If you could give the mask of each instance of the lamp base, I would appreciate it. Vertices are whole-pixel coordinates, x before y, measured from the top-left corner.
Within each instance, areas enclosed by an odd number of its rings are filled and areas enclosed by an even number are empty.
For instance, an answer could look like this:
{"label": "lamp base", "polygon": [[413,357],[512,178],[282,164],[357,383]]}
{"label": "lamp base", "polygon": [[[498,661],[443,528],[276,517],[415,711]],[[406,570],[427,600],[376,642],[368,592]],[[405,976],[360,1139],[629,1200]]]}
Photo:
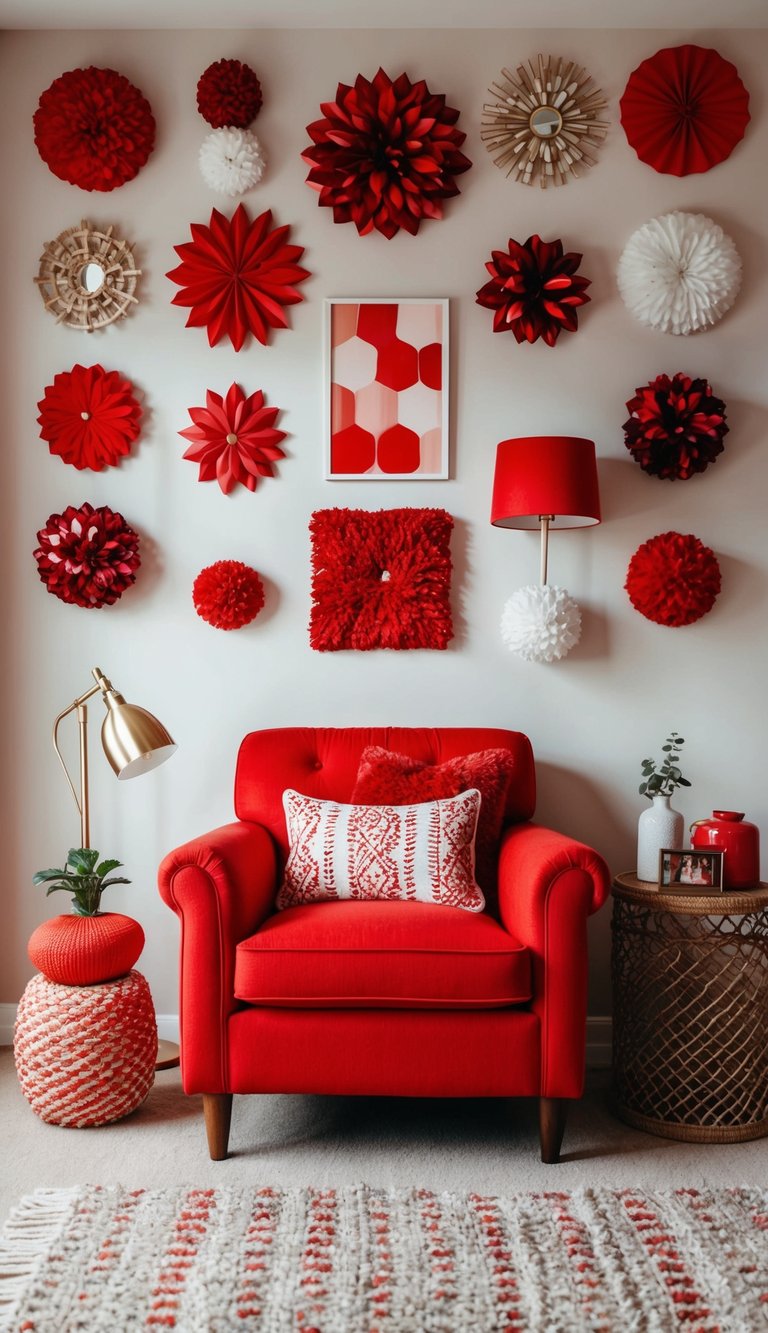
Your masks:
{"label": "lamp base", "polygon": [[180,1052],[178,1044],[164,1039],[158,1039],[157,1056],[155,1066],[155,1071],[170,1069],[179,1066],[180,1062]]}

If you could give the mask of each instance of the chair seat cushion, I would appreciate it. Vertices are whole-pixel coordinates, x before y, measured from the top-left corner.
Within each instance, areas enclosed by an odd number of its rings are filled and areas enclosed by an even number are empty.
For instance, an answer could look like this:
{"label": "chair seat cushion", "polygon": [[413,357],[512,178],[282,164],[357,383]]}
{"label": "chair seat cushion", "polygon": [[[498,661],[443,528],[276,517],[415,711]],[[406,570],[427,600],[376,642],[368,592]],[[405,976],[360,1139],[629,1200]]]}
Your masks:
{"label": "chair seat cushion", "polygon": [[235,994],[239,1001],[258,1005],[314,1007],[479,1009],[524,1004],[531,999],[531,963],[529,950],[517,942],[500,924],[487,914],[470,914],[458,908],[397,901],[352,901],[293,906],[267,919],[259,931],[236,947]]}

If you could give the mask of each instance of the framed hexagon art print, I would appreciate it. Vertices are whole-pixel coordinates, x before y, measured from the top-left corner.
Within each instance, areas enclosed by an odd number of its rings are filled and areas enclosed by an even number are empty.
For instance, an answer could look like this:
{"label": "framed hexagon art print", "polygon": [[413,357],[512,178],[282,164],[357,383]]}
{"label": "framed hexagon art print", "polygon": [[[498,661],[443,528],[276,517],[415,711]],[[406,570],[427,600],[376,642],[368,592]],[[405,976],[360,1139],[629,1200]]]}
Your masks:
{"label": "framed hexagon art print", "polygon": [[329,480],[428,480],[449,478],[448,373],[449,322],[448,299],[335,298],[325,301],[325,370],[326,404],[325,477]]}

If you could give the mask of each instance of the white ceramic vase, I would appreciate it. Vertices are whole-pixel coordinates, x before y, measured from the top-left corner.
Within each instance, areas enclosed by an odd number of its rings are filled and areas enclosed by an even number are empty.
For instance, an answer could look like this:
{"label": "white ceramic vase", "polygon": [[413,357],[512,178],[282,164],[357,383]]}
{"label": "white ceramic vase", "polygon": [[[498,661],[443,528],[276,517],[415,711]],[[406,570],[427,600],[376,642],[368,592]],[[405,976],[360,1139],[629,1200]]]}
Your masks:
{"label": "white ceramic vase", "polygon": [[684,823],[683,815],[670,807],[670,797],[665,795],[654,795],[650,806],[640,814],[638,822],[637,865],[637,877],[641,880],[657,883],[659,876],[659,852],[664,847],[670,848],[683,847]]}

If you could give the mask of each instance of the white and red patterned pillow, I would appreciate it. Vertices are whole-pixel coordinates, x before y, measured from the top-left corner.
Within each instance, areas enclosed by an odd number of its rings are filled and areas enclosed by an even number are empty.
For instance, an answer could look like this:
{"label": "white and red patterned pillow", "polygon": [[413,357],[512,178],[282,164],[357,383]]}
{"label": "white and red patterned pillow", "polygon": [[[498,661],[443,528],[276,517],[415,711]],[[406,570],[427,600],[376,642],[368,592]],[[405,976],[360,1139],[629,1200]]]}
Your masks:
{"label": "white and red patterned pillow", "polygon": [[486,903],[474,875],[476,827],[482,798],[475,788],[445,799],[410,805],[350,805],[308,797],[288,789],[283,796],[290,850],[276,904],[279,909],[328,899],[411,900],[453,906],[476,912],[482,911]]}

